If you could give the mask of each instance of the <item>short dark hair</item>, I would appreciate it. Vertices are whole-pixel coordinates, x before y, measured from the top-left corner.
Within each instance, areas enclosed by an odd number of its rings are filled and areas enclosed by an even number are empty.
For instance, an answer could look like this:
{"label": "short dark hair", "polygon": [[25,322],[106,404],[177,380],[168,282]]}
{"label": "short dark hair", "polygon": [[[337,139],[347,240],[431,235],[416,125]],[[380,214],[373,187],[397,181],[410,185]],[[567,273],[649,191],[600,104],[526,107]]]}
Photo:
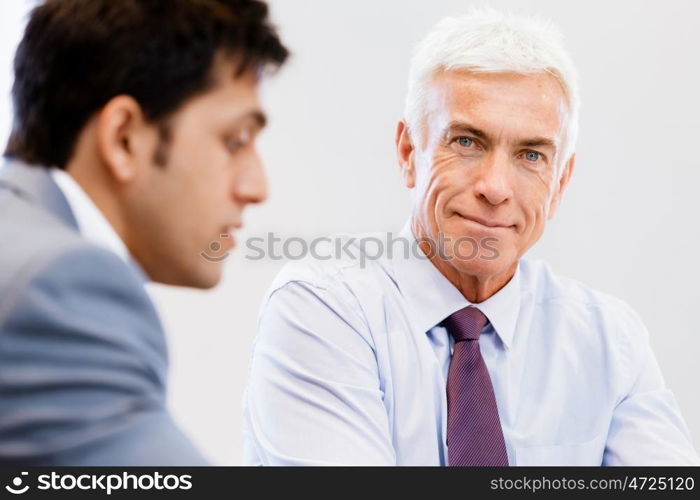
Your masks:
{"label": "short dark hair", "polygon": [[14,60],[15,80],[12,91],[15,117],[12,133],[5,152],[6,156],[35,164],[64,168],[73,154],[77,138],[91,116],[117,95],[130,95],[140,104],[147,119],[160,124],[189,98],[206,90],[210,86],[215,54],[221,52],[238,62],[237,77],[249,69],[281,66],[289,55],[269,21],[267,4],[257,0],[47,0],[33,10]]}

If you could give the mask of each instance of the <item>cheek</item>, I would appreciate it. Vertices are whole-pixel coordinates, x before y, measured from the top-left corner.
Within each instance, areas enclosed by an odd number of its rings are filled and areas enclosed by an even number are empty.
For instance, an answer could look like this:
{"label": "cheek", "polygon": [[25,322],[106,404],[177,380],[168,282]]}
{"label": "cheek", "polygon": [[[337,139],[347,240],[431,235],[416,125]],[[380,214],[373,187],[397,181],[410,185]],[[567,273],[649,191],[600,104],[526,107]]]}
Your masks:
{"label": "cheek", "polygon": [[173,159],[182,175],[181,182],[184,198],[191,200],[190,205],[196,204],[202,208],[190,207],[195,212],[202,212],[208,207],[220,200],[231,184],[231,175],[230,156],[225,148],[212,140],[204,141],[197,143],[190,143],[189,147],[182,149],[182,154]]}
{"label": "cheek", "polygon": [[[226,214],[223,204],[229,184],[211,163],[206,161],[206,152],[188,162],[186,157],[181,157],[177,165],[169,165],[174,170],[168,173],[173,174],[171,182],[172,188],[167,205],[171,214],[172,224],[176,227],[175,231],[183,233],[182,237],[189,239],[193,245],[202,245],[201,237],[211,238],[225,221]],[[167,201],[163,200],[163,211]]]}
{"label": "cheek", "polygon": [[459,163],[454,158],[446,156],[436,156],[430,166],[425,169],[425,177],[423,187],[424,197],[430,206],[436,209],[438,218],[444,214],[444,208],[446,203],[453,197],[461,193],[468,182],[464,177],[464,170],[460,168]]}
{"label": "cheek", "polygon": [[212,166],[220,165],[226,162],[228,155],[222,139],[216,134],[199,124],[186,123],[178,131],[177,139],[174,143],[172,160],[179,163],[192,170],[208,170]]}
{"label": "cheek", "polygon": [[549,206],[550,201],[548,197],[548,193],[542,189],[530,194],[528,198],[521,201],[522,210],[524,215],[525,227],[523,233],[523,238],[527,240],[531,243],[537,240],[542,233],[546,223]]}

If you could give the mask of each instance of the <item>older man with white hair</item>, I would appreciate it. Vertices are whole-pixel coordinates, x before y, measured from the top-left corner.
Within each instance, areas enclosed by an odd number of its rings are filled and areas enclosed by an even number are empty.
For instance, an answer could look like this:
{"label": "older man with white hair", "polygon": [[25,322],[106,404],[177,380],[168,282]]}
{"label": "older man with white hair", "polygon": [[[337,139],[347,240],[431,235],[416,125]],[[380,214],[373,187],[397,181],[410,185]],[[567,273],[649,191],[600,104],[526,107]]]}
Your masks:
{"label": "older man with white hair", "polygon": [[574,169],[579,101],[574,67],[554,26],[541,20],[481,9],[465,17],[444,19],[419,46],[412,62],[405,114],[397,129],[396,142],[401,172],[413,195],[413,212],[401,235],[419,251],[389,252],[375,260],[326,260],[288,265],[277,278],[263,303],[245,403],[245,461],[249,464],[319,465],[325,464],[486,466],[525,465],[672,465],[700,463],[672,392],[666,387],[650,346],[648,332],[636,312],[622,301],[573,280],[556,276],[544,262],[523,259],[524,253],[541,237],[547,220],[553,216]]}

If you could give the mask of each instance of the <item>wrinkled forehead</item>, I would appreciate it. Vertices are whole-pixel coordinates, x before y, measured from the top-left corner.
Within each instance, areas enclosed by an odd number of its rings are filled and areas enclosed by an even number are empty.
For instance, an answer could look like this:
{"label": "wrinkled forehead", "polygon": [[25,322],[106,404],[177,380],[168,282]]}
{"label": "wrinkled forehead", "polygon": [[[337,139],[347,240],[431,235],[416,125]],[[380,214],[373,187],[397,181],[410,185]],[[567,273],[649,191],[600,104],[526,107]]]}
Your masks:
{"label": "wrinkled forehead", "polygon": [[444,133],[449,124],[464,122],[493,136],[508,140],[518,140],[525,136],[551,136],[561,143],[569,114],[567,98],[559,79],[547,72],[527,74],[513,73],[484,73],[461,69],[440,71],[434,75],[426,90],[425,99],[425,117],[428,134],[433,137]]}

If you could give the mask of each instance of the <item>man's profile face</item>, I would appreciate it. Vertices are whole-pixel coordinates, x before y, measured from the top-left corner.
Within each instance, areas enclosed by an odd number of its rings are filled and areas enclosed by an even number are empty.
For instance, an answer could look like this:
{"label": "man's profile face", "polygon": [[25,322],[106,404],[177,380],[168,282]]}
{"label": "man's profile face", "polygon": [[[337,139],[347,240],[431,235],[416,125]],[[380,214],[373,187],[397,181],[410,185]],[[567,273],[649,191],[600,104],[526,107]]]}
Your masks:
{"label": "man's profile face", "polygon": [[558,81],[549,74],[522,75],[511,73],[473,73],[463,70],[441,72],[435,77],[428,93],[423,136],[415,154],[416,219],[422,233],[439,244],[446,263],[461,273],[476,276],[492,276],[513,270],[519,258],[539,239],[563,189],[560,185],[558,172],[563,163],[561,158],[568,110],[565,95]]}
{"label": "man's profile face", "polygon": [[247,204],[262,202],[266,197],[266,180],[262,164],[256,149],[255,140],[264,123],[258,96],[258,75],[252,70],[234,79],[234,64],[218,59],[214,68],[216,83],[211,89],[186,101],[170,120],[168,141],[158,146],[165,151],[164,165],[157,165],[157,152],[142,158],[142,170],[148,173],[131,194],[127,209],[131,230],[130,249],[152,280],[168,284],[206,288],[216,285],[221,278],[222,258],[233,248],[234,238],[227,236],[243,224],[243,211]]}

